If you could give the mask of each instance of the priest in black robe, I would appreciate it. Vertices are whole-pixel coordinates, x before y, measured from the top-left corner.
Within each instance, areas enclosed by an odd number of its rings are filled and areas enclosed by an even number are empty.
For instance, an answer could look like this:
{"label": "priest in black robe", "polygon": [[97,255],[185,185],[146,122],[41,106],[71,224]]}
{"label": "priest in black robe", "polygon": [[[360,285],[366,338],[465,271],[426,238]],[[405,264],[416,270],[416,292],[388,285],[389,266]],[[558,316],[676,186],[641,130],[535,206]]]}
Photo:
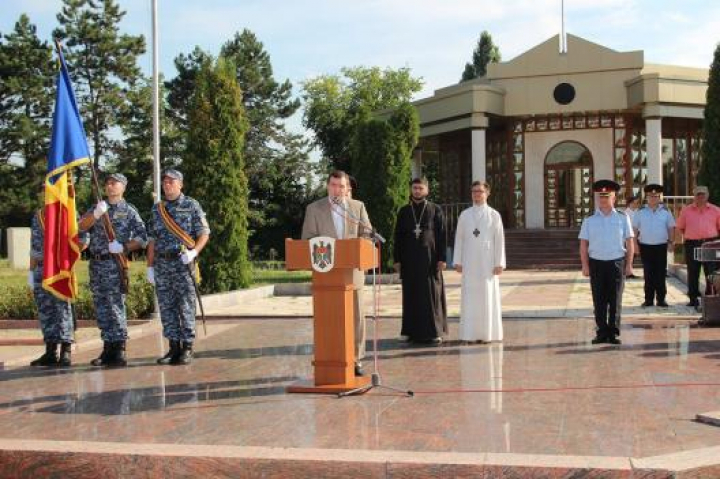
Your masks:
{"label": "priest in black robe", "polygon": [[410,203],[399,210],[394,233],[394,268],[399,272],[402,283],[402,326],[401,335],[409,341],[439,344],[448,331],[447,322],[447,310],[442,271],[446,268],[446,233],[442,211],[439,206],[427,200],[429,190],[427,181],[423,177],[412,180]]}

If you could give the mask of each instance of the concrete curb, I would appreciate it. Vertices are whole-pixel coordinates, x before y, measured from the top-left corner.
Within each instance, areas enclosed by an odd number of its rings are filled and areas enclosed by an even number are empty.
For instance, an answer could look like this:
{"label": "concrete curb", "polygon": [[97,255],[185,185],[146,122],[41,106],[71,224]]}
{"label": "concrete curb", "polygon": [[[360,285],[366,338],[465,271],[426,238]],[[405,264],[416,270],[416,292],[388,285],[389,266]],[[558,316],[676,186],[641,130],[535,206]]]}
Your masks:
{"label": "concrete curb", "polygon": [[273,296],[275,287],[274,285],[267,285],[254,288],[206,295],[202,296],[203,307],[207,310],[214,308],[222,308],[236,306],[240,306],[246,301],[265,298]]}
{"label": "concrete curb", "polygon": [[[155,333],[161,330],[161,325],[159,321],[149,321],[143,324],[128,327],[128,334],[132,340],[151,334]],[[0,362],[0,371],[9,367],[26,366],[31,361],[37,357],[39,349],[30,353]],[[80,349],[93,349],[102,347],[103,343],[102,339],[98,337],[81,340],[73,344],[74,353]]]}

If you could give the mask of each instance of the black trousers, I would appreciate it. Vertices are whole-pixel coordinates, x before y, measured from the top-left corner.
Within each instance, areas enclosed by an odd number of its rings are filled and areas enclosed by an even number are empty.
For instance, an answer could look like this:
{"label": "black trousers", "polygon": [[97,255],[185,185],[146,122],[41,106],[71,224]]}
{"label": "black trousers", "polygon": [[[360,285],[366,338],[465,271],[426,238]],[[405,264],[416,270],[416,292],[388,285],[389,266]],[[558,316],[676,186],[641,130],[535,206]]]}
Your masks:
{"label": "black trousers", "polygon": [[590,258],[589,264],[590,272],[590,278],[595,318],[597,329],[597,335],[603,337],[620,336],[622,300],[625,278],[625,257],[614,260],[604,261]]}
{"label": "black trousers", "polygon": [[701,262],[694,259],[694,251],[704,243],[717,238],[709,238],[700,240],[684,240],[684,252],[686,260],[688,280],[688,296],[691,301],[696,301],[701,296],[699,290],[699,283],[700,269],[702,266],[706,279],[706,286],[705,295],[710,293],[709,281],[707,281],[707,276],[713,273],[717,268],[717,264],[713,262]]}
{"label": "black trousers", "polygon": [[667,294],[666,281],[667,259],[667,243],[654,245],[639,243],[640,251],[640,255],[642,260],[644,279],[644,294],[646,303],[653,304],[656,297],[658,303],[664,302]]}

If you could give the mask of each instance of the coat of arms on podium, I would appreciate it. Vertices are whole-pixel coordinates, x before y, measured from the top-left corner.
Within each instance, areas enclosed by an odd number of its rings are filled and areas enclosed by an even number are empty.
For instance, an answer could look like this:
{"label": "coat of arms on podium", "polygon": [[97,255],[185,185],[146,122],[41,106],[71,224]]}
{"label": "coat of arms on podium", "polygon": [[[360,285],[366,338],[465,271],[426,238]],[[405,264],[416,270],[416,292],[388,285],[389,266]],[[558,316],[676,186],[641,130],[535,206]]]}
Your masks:
{"label": "coat of arms on podium", "polygon": [[329,271],[334,267],[334,262],[335,238],[327,237],[317,237],[309,240],[310,251],[312,268],[316,271],[323,273]]}

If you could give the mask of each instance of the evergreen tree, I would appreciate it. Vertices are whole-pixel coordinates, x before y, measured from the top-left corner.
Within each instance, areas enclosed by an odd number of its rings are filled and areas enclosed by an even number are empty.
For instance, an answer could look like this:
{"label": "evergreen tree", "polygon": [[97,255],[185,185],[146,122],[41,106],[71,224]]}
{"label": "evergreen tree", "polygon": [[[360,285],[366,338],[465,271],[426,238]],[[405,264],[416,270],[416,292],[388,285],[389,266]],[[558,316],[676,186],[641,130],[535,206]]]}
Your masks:
{"label": "evergreen tree", "polygon": [[466,63],[462,76],[461,81],[466,81],[486,76],[487,72],[487,64],[500,62],[501,56],[498,46],[494,45],[492,38],[489,32],[483,31],[478,40],[477,45],[473,53],[472,63]]}
{"label": "evergreen tree", "polygon": [[323,75],[307,81],[304,85],[304,97],[305,101],[304,124],[315,133],[317,147],[321,149],[326,160],[330,163],[331,167],[351,171],[351,160],[350,143],[360,125],[368,121],[374,112],[386,109],[394,109],[408,101],[422,88],[422,81],[411,76],[408,68],[382,70],[377,67],[355,67],[341,69],[342,75]]}
{"label": "evergreen tree", "polygon": [[177,126],[181,131],[186,131],[187,127],[187,117],[195,87],[197,74],[204,64],[212,61],[211,55],[200,48],[196,46],[194,50],[188,55],[180,54],[173,60],[178,73],[176,77],[164,84],[168,92],[168,106],[167,115]]}
{"label": "evergreen tree", "polygon": [[17,226],[27,226],[34,209],[38,207],[36,197],[37,186],[43,183],[47,165],[46,159],[49,147],[56,70],[51,45],[38,39],[35,25],[23,14],[16,23],[12,32],[0,37],[0,227]]}
{"label": "evergreen tree", "polygon": [[54,37],[64,41],[64,51],[74,85],[80,111],[84,119],[84,126],[92,147],[94,167],[99,168],[101,158],[105,160],[111,159],[117,145],[111,132],[114,127],[122,126],[119,119],[123,111],[128,108],[127,92],[133,90],[141,76],[136,57],[145,53],[145,41],[143,36],[120,34],[119,24],[125,14],[114,0],[63,0],[63,7],[57,18],[60,25],[53,33]]}
{"label": "evergreen tree", "polygon": [[[263,45],[251,31],[243,30],[222,46],[221,55],[234,63],[236,78],[243,92],[243,101],[248,121],[248,128],[244,150],[245,170],[249,183],[249,211],[248,222],[251,235],[250,242],[253,251],[265,256],[269,250],[284,251],[284,238],[301,228],[307,196],[317,165],[309,161],[309,145],[301,136],[286,131],[285,123],[299,108],[299,100],[292,98],[292,84],[287,80],[280,82],[275,79],[270,58]],[[178,76],[166,84],[170,91],[168,99],[170,110],[169,115],[181,130],[186,123],[189,107],[198,72],[209,58],[209,54],[197,47],[189,55],[179,55],[175,60]]]}
{"label": "evergreen tree", "polygon": [[714,51],[714,58],[710,69],[706,97],[706,104],[704,112],[702,158],[698,179],[698,184],[708,186],[711,198],[717,199],[720,195],[720,43]]}
{"label": "evergreen tree", "polygon": [[[116,150],[117,159],[112,169],[123,173],[129,179],[125,195],[126,200],[136,206],[142,215],[149,215],[153,202],[153,137],[152,84],[150,79],[145,79],[137,84],[136,88],[128,92],[128,107],[120,113],[119,119],[122,126],[123,140]],[[168,110],[161,105],[160,112],[160,129],[161,133],[160,152],[160,161],[163,168],[177,165],[176,159],[182,155],[175,149],[180,146],[178,142],[179,132],[173,123],[169,121],[165,112]],[[159,96],[162,103],[164,93],[161,88]]]}
{"label": "evergreen tree", "polygon": [[392,265],[393,234],[397,211],[407,202],[411,168],[412,151],[418,140],[419,134],[419,120],[415,108],[407,102],[397,108],[388,120],[371,119],[362,123],[358,128],[352,147],[352,168],[360,186],[358,198],[366,203],[369,217],[373,225],[387,240],[383,248],[383,267],[389,269]]}
{"label": "evergreen tree", "polygon": [[200,200],[208,219],[212,233],[203,255],[211,260],[199,261],[203,279],[202,289],[206,292],[218,292],[247,287],[250,282],[250,269],[248,259],[247,201],[248,197],[248,184],[244,169],[244,139],[248,126],[242,102],[242,92],[236,80],[232,63],[221,57],[216,62],[205,62],[196,77],[196,85],[188,117],[188,135],[187,152],[182,166],[185,177],[185,189],[188,195]]}
{"label": "evergreen tree", "polygon": [[300,100],[292,98],[292,84],[287,80],[280,82],[275,79],[270,56],[255,34],[245,29],[223,45],[220,55],[234,62],[236,78],[243,92],[243,101],[249,126],[246,136],[244,153],[246,174],[249,182],[249,227],[251,232],[250,245],[263,254],[269,250],[284,251],[284,237],[301,228],[304,212],[301,208],[306,203],[304,182],[312,175],[312,165],[309,161],[307,142],[286,130],[285,123],[299,108]]}

